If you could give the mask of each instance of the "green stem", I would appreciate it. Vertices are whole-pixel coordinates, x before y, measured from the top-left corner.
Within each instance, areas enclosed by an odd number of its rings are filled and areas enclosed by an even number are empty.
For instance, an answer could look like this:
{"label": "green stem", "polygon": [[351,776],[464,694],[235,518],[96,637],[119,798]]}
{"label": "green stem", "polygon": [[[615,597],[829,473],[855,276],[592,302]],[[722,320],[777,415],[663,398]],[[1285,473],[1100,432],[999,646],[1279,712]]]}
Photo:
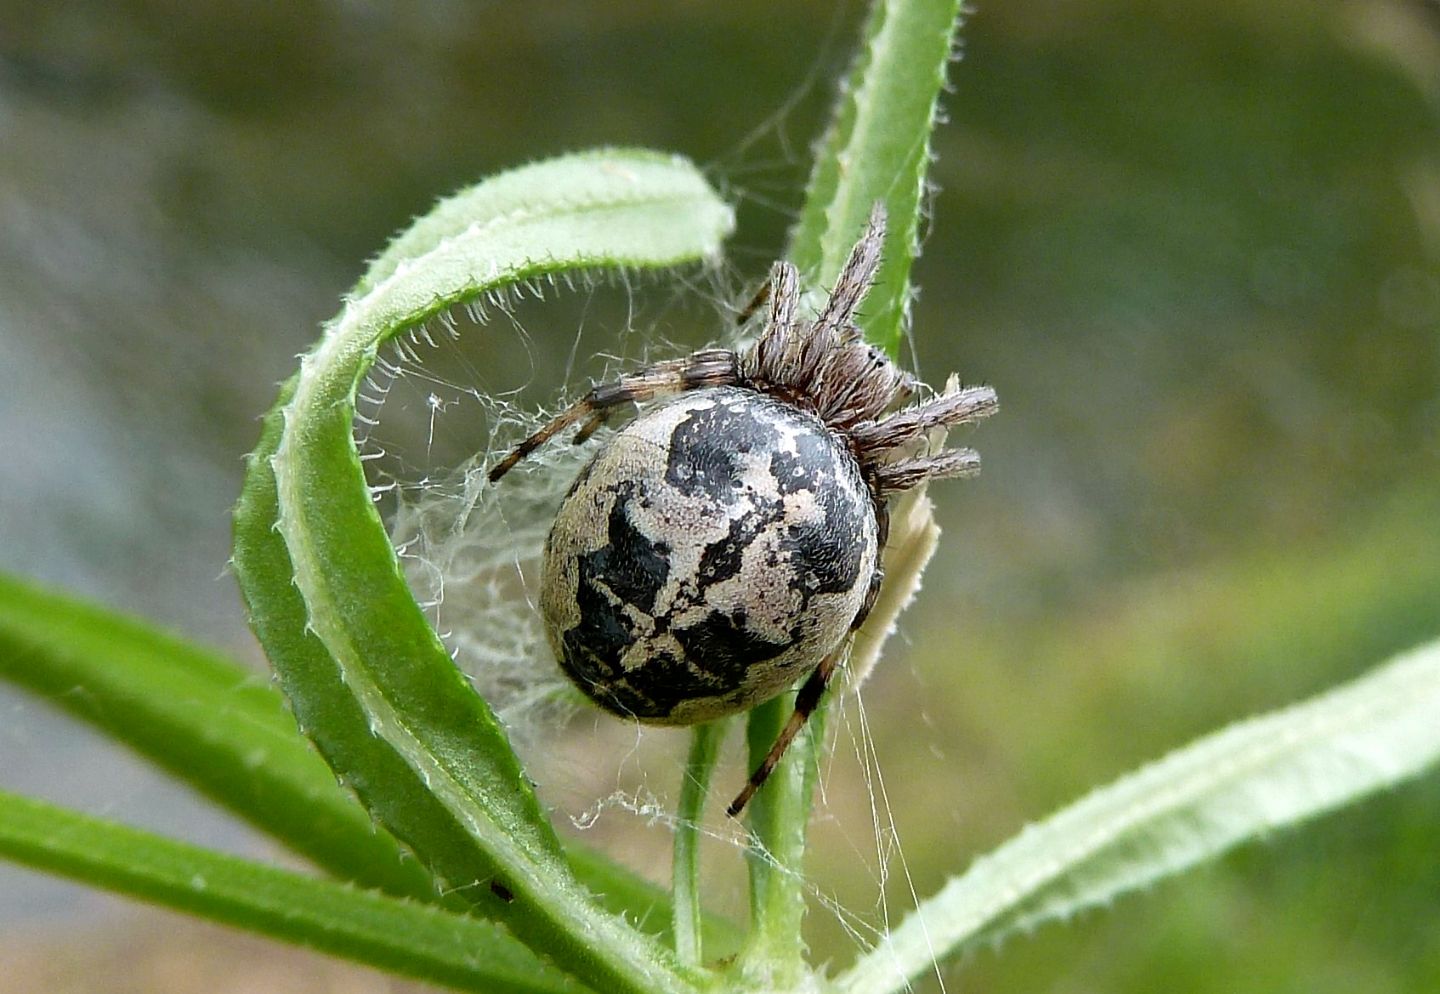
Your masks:
{"label": "green stem", "polygon": [[[807,905],[802,885],[807,826],[818,769],[819,743],[824,741],[824,703],[792,743],[785,756],[750,803],[748,819],[752,842],[746,854],[750,883],[751,932],[735,966],[748,984],[782,990],[798,986],[807,974],[802,927]],[[746,733],[751,769],[765,757],[793,709],[793,695],[784,695],[752,710]]]}
{"label": "green stem", "polygon": [[[959,19],[960,0],[875,0],[863,29],[862,44],[815,160],[800,218],[792,234],[788,256],[816,287],[833,282],[876,201],[884,203],[889,218],[883,264],[860,319],[868,338],[893,356],[897,355],[910,297],[909,272],[915,254],[931,133]],[[736,967],[749,983],[778,989],[798,986],[806,975],[801,929],[806,905],[801,884],[807,825],[823,732],[824,703],[752,802],[749,821],[753,839],[749,857],[752,933]],[[786,695],[751,711],[748,735],[752,766],[765,754],[791,711],[791,696]]]}
{"label": "green stem", "polygon": [[675,832],[672,877],[674,909],[674,939],[677,954],[683,964],[698,965],[703,962],[702,927],[703,913],[700,898],[700,872],[699,859],[703,810],[711,779],[729,723],[723,720],[696,726],[692,732],[691,746],[684,773]]}

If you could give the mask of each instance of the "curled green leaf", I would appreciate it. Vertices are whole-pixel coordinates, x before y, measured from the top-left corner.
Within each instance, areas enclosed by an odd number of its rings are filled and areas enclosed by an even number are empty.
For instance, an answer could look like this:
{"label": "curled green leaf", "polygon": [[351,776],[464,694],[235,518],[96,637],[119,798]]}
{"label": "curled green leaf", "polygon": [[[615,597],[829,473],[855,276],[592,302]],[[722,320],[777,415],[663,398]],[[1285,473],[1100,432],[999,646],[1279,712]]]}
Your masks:
{"label": "curled green leaf", "polygon": [[265,426],[236,515],[236,569],[255,623],[303,729],[381,823],[410,846],[447,887],[468,896],[483,912],[505,921],[520,938],[594,986],[612,990],[686,990],[697,980],[664,947],[603,910],[573,875],[497,721],[457,670],[407,588],[363,475],[353,438],[354,395],[383,343],[453,306],[532,278],[574,270],[662,267],[713,256],[731,225],[731,214],[692,166],[680,159],[634,151],[608,151],[567,157],[513,171],[443,203],[380,257],[285,390]]}

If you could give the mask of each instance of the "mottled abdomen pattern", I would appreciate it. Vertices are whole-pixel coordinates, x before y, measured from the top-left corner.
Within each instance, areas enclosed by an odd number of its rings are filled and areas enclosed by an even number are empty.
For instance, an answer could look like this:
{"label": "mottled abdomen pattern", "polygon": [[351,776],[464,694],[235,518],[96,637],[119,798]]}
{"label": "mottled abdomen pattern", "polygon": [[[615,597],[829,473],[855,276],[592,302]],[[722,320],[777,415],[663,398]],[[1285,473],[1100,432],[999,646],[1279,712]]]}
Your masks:
{"label": "mottled abdomen pattern", "polygon": [[842,642],[865,599],[876,569],[877,529],[872,500],[853,457],[817,418],[752,390],[725,387],[684,394],[649,410],[612,436],[581,473],[561,506],[545,548],[541,603],[550,644],[570,678],[603,708],[652,723],[689,724],[744,710],[792,685]]}

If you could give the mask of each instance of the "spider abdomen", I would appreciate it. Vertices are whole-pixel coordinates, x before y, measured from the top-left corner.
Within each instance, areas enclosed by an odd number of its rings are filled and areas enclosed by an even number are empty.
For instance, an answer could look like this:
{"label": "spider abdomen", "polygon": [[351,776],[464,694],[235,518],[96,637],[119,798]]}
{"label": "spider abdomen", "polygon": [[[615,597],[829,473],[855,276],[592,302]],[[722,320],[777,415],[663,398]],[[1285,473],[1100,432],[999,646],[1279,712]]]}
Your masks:
{"label": "spider abdomen", "polygon": [[567,675],[594,701],[610,711],[652,723],[689,724],[744,710],[790,687],[844,640],[865,600],[877,567],[877,527],[873,500],[847,447],[818,418],[747,388],[717,387],[678,396],[647,411],[612,436],[580,474],[561,506],[546,544],[540,602],[550,643]]}

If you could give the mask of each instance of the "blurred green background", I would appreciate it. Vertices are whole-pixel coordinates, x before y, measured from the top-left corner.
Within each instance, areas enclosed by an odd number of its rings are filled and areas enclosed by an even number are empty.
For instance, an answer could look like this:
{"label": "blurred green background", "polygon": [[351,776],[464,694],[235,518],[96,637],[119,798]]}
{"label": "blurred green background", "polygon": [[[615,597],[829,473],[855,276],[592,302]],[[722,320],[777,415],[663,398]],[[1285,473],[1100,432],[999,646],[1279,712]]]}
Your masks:
{"label": "blurred green background", "polygon": [[[923,895],[976,855],[1089,788],[1225,722],[1305,696],[1440,632],[1440,6],[1415,0],[1012,0],[978,5],[966,28],[935,150],[933,223],[915,273],[914,356],[932,381],[952,369],[997,386],[1004,411],[970,436],[986,460],[980,481],[935,489],[946,536],[921,598],[864,699],[907,873]],[[77,590],[258,660],[224,569],[230,506],[261,412],[367,256],[439,194],[521,161],[603,143],[677,150],[702,163],[740,211],[731,271],[690,295],[697,326],[659,335],[713,339],[723,326],[714,299],[753,285],[779,250],[807,168],[806,153],[848,57],[860,5],[747,0],[724,3],[178,3],[0,4],[0,566]],[[950,991],[1414,992],[1440,990],[1440,783],[1433,777],[1063,927],[1054,926],[945,971]],[[240,990],[256,975],[268,990],[390,990],[380,978],[202,929],[176,933],[172,920],[6,868],[0,876],[0,963],[18,964],[23,991],[104,990]],[[242,852],[262,845],[30,699],[5,692],[0,783]],[[887,913],[875,894],[882,866],[890,915],[906,908],[908,883],[887,831],[877,844],[853,746],[854,708],[840,725],[813,854],[817,885],[873,926]],[[537,397],[554,390],[574,335],[568,311],[525,310]],[[811,915],[817,959],[844,963],[853,947],[833,913]],[[597,303],[586,347],[626,351],[602,336],[614,312]]]}

